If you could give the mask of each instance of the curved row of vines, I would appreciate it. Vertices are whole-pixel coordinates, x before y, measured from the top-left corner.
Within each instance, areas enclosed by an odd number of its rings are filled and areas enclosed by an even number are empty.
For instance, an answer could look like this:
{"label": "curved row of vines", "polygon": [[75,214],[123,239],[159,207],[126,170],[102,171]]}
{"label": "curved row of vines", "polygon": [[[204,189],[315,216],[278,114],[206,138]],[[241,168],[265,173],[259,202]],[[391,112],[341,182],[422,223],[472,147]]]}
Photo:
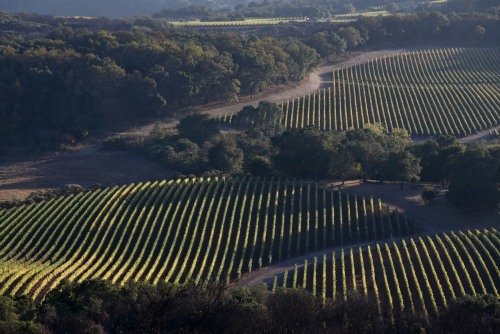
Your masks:
{"label": "curved row of vines", "polygon": [[384,208],[379,200],[347,195],[321,187],[315,183],[279,178],[216,178],[212,179],[182,179],[134,184],[104,189],[56,199],[45,203],[0,212],[0,294],[27,294],[40,298],[64,279],[75,281],[97,278],[123,283],[130,280],[179,282],[213,280],[229,280],[260,267],[301,254],[339,245],[385,239],[395,236],[406,236],[413,233],[415,225],[402,215]]}
{"label": "curved row of vines", "polygon": [[354,293],[375,298],[380,312],[388,312],[391,319],[401,313],[418,311],[426,315],[439,313],[440,308],[446,307],[450,300],[463,296],[489,293],[499,296],[500,276],[498,265],[500,258],[500,234],[495,228],[482,230],[470,231],[415,238],[396,242],[371,245],[355,248],[348,248],[313,259],[300,265],[295,265],[295,269],[274,277],[274,281],[268,283],[273,290],[279,287],[304,288],[323,298],[346,299]]}
{"label": "curved row of vines", "polygon": [[[426,136],[444,134],[464,136],[497,126],[500,122],[500,49],[449,48],[407,52],[387,57],[377,58],[364,63],[333,71],[333,86],[315,92],[306,96],[286,101],[281,104],[282,114],[281,123],[288,129],[315,126],[321,129],[341,131],[353,128],[362,128],[366,124],[380,123],[389,129],[399,128],[406,129],[410,134]],[[238,118],[237,114],[231,117],[225,117],[226,122],[246,124],[248,120]]]}

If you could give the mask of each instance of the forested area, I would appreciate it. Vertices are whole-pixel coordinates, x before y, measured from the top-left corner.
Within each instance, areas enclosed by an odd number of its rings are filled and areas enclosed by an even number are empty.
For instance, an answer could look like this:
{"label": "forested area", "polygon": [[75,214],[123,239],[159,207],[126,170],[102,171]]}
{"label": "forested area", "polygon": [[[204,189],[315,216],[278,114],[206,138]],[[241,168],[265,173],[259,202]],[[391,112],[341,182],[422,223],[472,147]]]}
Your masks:
{"label": "forested area", "polygon": [[418,331],[465,333],[477,332],[493,333],[498,331],[500,306],[498,299],[492,295],[479,295],[472,297],[464,297],[451,301],[449,306],[426,320],[423,312],[400,314],[391,321],[387,315],[380,316],[375,299],[354,295],[346,301],[329,299],[325,302],[304,290],[281,289],[272,293],[262,289],[237,288],[229,290],[224,285],[211,283],[205,288],[193,285],[181,286],[162,284],[155,286],[143,283],[131,283],[123,287],[100,281],[87,281],[79,284],[66,282],[49,294],[42,305],[36,306],[28,297],[0,297],[0,333],[160,333],[182,332],[209,333],[217,332],[238,333],[267,333],[271,332],[320,333],[346,333],[361,332],[382,333],[391,332],[408,333]]}
{"label": "forested area", "polygon": [[252,95],[274,85],[302,79],[317,62],[320,56],[325,58],[368,47],[393,46],[423,43],[443,43],[466,45],[497,45],[499,33],[498,16],[487,14],[470,14],[447,16],[437,13],[420,13],[415,15],[366,18],[342,26],[326,23],[291,24],[257,30],[255,35],[244,35],[227,32],[194,32],[171,28],[166,21],[139,17],[135,21],[68,19],[22,14],[16,15],[0,14],[0,25],[2,32],[0,39],[0,113],[3,150],[22,146],[46,149],[61,143],[71,144],[90,135],[93,131],[113,125],[131,123],[139,117],[177,113],[181,108],[218,100],[225,101],[236,100],[239,96]]}
{"label": "forested area", "polygon": [[3,147],[26,144],[45,148],[61,142],[70,144],[76,140],[87,137],[91,131],[103,124],[112,125],[116,122],[130,121],[136,118],[172,112],[182,107],[210,102],[216,100],[235,100],[241,95],[250,95],[265,89],[270,85],[303,78],[317,59],[316,52],[297,39],[280,39],[220,33],[198,34],[167,29],[154,31],[135,29],[127,31],[116,31],[63,28],[54,27],[48,35],[37,38],[24,38],[21,29],[17,36],[0,38],[0,116],[3,121],[0,125]]}

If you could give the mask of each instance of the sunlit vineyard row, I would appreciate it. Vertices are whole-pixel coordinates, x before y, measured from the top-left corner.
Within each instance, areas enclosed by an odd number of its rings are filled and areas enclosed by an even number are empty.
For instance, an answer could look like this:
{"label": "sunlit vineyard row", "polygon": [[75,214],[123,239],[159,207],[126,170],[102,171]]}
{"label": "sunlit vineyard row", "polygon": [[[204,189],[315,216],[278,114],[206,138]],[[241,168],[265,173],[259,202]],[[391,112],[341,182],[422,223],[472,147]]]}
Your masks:
{"label": "sunlit vineyard row", "polygon": [[481,230],[453,233],[406,239],[399,242],[379,243],[363,247],[347,248],[312,259],[277,277],[268,285],[273,289],[280,287],[304,288],[323,298],[345,299],[354,294],[374,297],[381,312],[389,312],[391,318],[402,313],[420,311],[427,315],[439,312],[440,308],[446,307],[451,300],[461,296],[491,293],[497,296],[500,285],[500,274],[498,267],[500,260],[500,234],[495,228]]}
{"label": "sunlit vineyard row", "polygon": [[345,130],[351,128],[361,128],[366,123],[381,123],[390,129],[403,128],[416,135],[426,135],[449,134],[463,136],[498,125],[500,121],[500,49],[434,49],[430,50],[409,52],[385,58],[378,58],[356,66],[334,71],[332,87],[302,98],[282,103],[284,116],[282,122],[288,128],[299,128],[310,125],[314,125],[322,129]]}
{"label": "sunlit vineyard row", "polygon": [[[171,23],[176,26],[193,27],[203,27],[232,26],[241,26],[264,25],[271,25],[294,22],[306,22],[310,19],[306,17],[289,17],[285,18],[248,18],[243,20],[225,21],[203,21],[199,20],[183,21],[171,21]],[[326,19],[316,19],[315,21],[323,22],[342,23],[346,23],[355,21],[360,17],[384,16],[389,15],[389,12],[382,10],[378,11],[372,11],[355,13],[345,14],[338,14]]]}
{"label": "sunlit vineyard row", "polygon": [[282,178],[243,178],[187,179],[141,183],[103,189],[60,198],[43,203],[0,212],[0,294],[29,294],[38,299],[65,279],[76,281],[97,278],[123,283],[132,280],[157,283],[161,281],[178,282],[213,280],[220,281],[229,280],[260,267],[302,254],[332,247],[414,234],[414,224],[401,214],[391,212],[378,200],[356,196],[348,196],[337,191],[330,191],[314,183]]}
{"label": "sunlit vineyard row", "polygon": [[[334,71],[332,86],[303,97],[285,101],[281,105],[283,115],[280,121],[287,129],[315,126],[321,129],[342,131],[352,128],[363,128],[365,124],[379,123],[390,129],[400,128],[408,130],[409,134],[426,136],[444,134],[464,136],[494,127],[500,123],[500,49],[478,49],[450,48],[407,52],[388,57],[377,58],[361,64]],[[229,119],[231,123],[247,124],[248,120],[240,119],[235,115]]]}

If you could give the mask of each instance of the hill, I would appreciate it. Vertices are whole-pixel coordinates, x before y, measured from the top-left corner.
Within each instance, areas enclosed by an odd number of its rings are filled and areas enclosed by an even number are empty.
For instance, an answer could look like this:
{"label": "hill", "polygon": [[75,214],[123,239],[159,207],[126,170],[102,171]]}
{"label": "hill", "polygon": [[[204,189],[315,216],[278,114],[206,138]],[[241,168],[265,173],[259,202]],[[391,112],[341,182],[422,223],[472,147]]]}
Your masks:
{"label": "hill", "polygon": [[200,5],[218,7],[227,4],[235,5],[246,1],[236,0],[223,1],[211,0],[109,0],[105,1],[91,0],[46,0],[42,1],[36,0],[0,0],[0,11],[17,12],[26,12],[42,14],[65,16],[91,16],[124,17],[143,15],[150,15],[163,9],[172,8],[178,8],[193,5]]}
{"label": "hill", "polygon": [[[464,136],[497,126],[500,122],[500,100],[498,61],[500,49],[454,48],[410,51],[399,54],[373,59],[368,62],[333,71],[331,86],[317,91],[300,98],[285,101],[280,105],[283,112],[281,123],[287,128],[302,128],[312,125],[324,130],[346,130],[352,128],[361,128],[366,124],[380,123],[390,129],[403,128],[413,135],[427,136],[444,135]],[[235,115],[234,122],[246,122]]]}
{"label": "hill", "polygon": [[414,223],[396,212],[391,213],[378,201],[371,198],[351,196],[321,188],[315,183],[276,178],[223,178],[219,179],[189,179],[133,184],[83,193],[73,196],[63,197],[43,203],[0,212],[0,294],[26,294],[40,298],[65,278],[74,281],[99,278],[124,283],[130,280],[157,283],[162,281],[179,283],[204,280],[227,281],[267,265],[305,253],[333,248],[345,245],[410,235],[415,231]]}

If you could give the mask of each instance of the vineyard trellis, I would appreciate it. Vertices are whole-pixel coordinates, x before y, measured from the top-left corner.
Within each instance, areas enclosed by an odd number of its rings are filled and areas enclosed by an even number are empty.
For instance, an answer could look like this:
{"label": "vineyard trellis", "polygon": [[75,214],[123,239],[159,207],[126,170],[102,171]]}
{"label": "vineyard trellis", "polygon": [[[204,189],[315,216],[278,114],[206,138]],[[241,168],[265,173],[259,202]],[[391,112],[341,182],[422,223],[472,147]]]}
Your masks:
{"label": "vineyard trellis", "polygon": [[[413,233],[414,227],[400,229],[395,222],[405,218],[394,212],[388,212],[380,205],[367,212],[365,199],[326,189],[314,182],[276,178],[199,178],[140,183],[82,193],[0,212],[0,293],[15,295],[24,293],[39,298],[55,287],[64,279],[79,281],[95,278],[108,279],[116,283],[124,283],[130,280],[156,283],[163,281],[183,283],[192,280],[198,282],[212,278],[221,281],[232,279],[263,266],[308,252],[341,245],[348,245],[363,240],[374,241],[383,235],[382,231],[391,230],[398,236],[407,236]],[[324,261],[315,260],[309,267],[320,267]],[[327,292],[319,288],[315,291],[323,296]],[[322,284],[324,278],[319,278],[315,284]],[[386,217],[398,215],[397,219]],[[298,281],[294,273],[293,280]]]}
{"label": "vineyard trellis", "polygon": [[[333,82],[331,87],[321,89],[305,96],[281,102],[280,108],[283,112],[281,122],[286,129],[314,126],[324,130],[343,131],[352,128],[361,128],[368,124],[380,123],[390,130],[397,128],[406,129],[411,135],[430,136],[445,134],[460,136],[465,136],[500,125],[500,71],[498,60],[500,53],[500,48],[477,49],[473,48],[443,48],[403,52],[398,54],[374,59],[354,66],[335,70],[332,76]],[[233,123],[246,123],[235,115],[231,117]]]}
{"label": "vineyard trellis", "polygon": [[[300,278],[291,286],[282,281],[282,276],[278,275],[274,278],[285,287],[303,286],[309,290],[313,287],[306,282],[316,282],[315,291],[325,291],[325,298],[349,298],[351,293],[361,288],[361,295],[375,298],[381,311],[387,311],[390,315],[394,311],[415,313],[417,309],[426,314],[437,314],[441,308],[446,308],[449,301],[466,294],[462,285],[462,281],[468,281],[472,288],[466,293],[472,295],[488,293],[498,296],[498,287],[500,283],[498,240],[496,229],[490,229],[453,233],[405,239],[398,242],[370,245],[354,248],[346,248],[334,253],[327,262],[327,254],[323,255],[324,260],[311,268],[295,266],[294,276]],[[474,276],[470,276],[469,272],[466,268],[470,269]],[[345,291],[347,286],[352,291]],[[361,271],[354,270],[361,267]]]}

